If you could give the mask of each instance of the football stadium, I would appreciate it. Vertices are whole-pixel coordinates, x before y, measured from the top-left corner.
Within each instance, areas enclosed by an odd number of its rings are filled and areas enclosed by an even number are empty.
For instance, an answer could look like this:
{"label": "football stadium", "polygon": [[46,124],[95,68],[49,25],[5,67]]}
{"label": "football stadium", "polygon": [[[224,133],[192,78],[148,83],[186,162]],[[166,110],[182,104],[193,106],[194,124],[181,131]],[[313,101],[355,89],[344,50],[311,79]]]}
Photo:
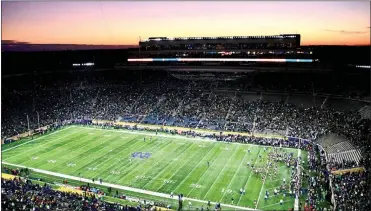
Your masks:
{"label": "football stadium", "polygon": [[[93,62],[85,61],[71,64],[73,72],[46,73],[34,75],[9,76],[6,81],[3,104],[2,129],[2,172],[3,186],[17,185],[21,188],[35,186],[61,192],[80,201],[82,196],[101,200],[93,205],[103,209],[211,210],[355,210],[369,206],[367,199],[369,184],[367,178],[369,128],[371,111],[366,92],[344,90],[349,84],[339,88],[338,95],[325,94],[334,84],[327,86],[320,78],[331,77],[334,68],[344,68],[358,74],[352,76],[360,91],[365,85],[363,68],[341,64],[337,67],[320,61],[316,49],[300,47],[300,35],[276,35],[255,37],[175,38],[151,38],[140,42],[140,48],[127,51],[127,62],[116,63],[113,69],[98,69]],[[242,39],[247,48],[239,50],[229,50],[236,39]],[[216,44],[201,50],[185,49],[181,46],[202,46],[205,41]],[[269,45],[283,47],[271,53]],[[13,88],[20,80],[24,90]],[[354,191],[358,194],[350,196],[344,190]],[[350,75],[338,75],[337,82]],[[5,181],[18,179],[16,185]],[[251,43],[264,47],[256,50]],[[360,205],[350,203],[358,198]],[[80,209],[89,205],[73,205]],[[165,48],[152,50],[153,45]],[[46,56],[40,53],[35,58]]]}
{"label": "football stadium", "polygon": [[[140,39],[136,47],[126,49],[64,50],[50,51],[38,44],[22,43],[3,44],[2,61],[1,164],[1,210],[108,210],[128,211],[151,210],[235,210],[358,211],[371,210],[371,143],[370,46],[311,46],[302,44],[305,35],[297,33],[279,33],[270,35],[222,36],[209,37],[194,32],[195,37],[184,37],[157,36]],[[38,49],[42,47],[46,49],[18,52],[22,49]]]}

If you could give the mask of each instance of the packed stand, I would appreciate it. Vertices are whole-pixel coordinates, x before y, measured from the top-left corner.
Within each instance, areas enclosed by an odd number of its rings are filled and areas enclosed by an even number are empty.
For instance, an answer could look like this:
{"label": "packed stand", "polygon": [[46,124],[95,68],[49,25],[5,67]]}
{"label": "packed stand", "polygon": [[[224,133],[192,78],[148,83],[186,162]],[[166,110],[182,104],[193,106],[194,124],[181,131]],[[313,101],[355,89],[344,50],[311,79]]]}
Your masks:
{"label": "packed stand", "polygon": [[118,211],[148,210],[143,207],[142,209],[138,204],[138,207],[133,207],[125,205],[121,205],[116,203],[108,203],[97,198],[96,198],[94,194],[90,195],[88,194],[82,195],[75,193],[62,192],[54,190],[45,183],[44,185],[34,184],[29,180],[25,180],[17,178],[12,180],[2,179],[1,191],[2,199],[1,209],[4,210],[72,210],[96,211],[97,210]]}

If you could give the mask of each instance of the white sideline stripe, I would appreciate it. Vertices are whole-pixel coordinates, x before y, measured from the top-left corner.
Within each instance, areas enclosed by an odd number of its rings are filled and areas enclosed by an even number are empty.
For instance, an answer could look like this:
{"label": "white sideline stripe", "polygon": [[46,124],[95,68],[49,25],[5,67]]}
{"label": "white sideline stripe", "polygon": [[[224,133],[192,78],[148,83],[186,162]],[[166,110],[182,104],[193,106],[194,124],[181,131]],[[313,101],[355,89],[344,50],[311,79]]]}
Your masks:
{"label": "white sideline stripe", "polygon": [[[178,199],[171,198],[169,194],[167,194],[156,192],[125,186],[114,184],[103,182],[100,185],[99,181],[95,181],[94,184],[95,184],[107,187],[112,187],[118,189],[130,191],[144,194],[156,196],[169,199],[177,200]],[[44,170],[28,167],[28,169],[29,169],[36,172],[45,174],[64,178],[89,183],[93,183],[92,180],[90,179],[68,175],[63,174]],[[236,209],[245,210],[257,210],[249,208],[225,204],[221,204],[222,206]],[[186,202],[186,200],[193,201],[207,204],[207,201],[190,198],[184,197],[183,198]],[[6,162],[2,162],[2,164],[15,166],[21,168],[26,168],[26,166],[19,165],[13,164]],[[216,204],[212,202],[211,202],[211,204]]]}
{"label": "white sideline stripe", "polygon": [[[109,130],[109,131],[122,133],[135,134],[151,136],[155,136],[168,138],[179,139],[185,139],[197,141],[211,142],[216,143],[227,143],[222,141],[217,141],[213,139],[207,138],[197,138],[191,137],[191,138],[180,135],[179,134],[173,135],[160,134],[156,135],[151,135],[151,133],[153,134],[154,132],[150,132],[150,131],[146,133],[145,132],[131,131],[126,130],[106,129],[89,127],[71,126],[72,127],[78,127],[93,130]],[[247,143],[231,142],[227,144],[232,144],[248,146],[263,146],[267,148],[273,148],[273,146],[268,146],[256,144]],[[281,148],[288,149],[293,149],[288,147],[283,147]]]}
{"label": "white sideline stripe", "polygon": [[37,138],[26,142],[10,148],[3,150],[0,152],[5,152],[10,150],[21,146],[29,143],[40,139],[43,138],[44,138],[50,135],[58,133],[62,131],[70,128],[71,127],[66,127],[62,129],[61,129],[46,135],[43,135]]}
{"label": "white sideline stripe", "polygon": [[[263,208],[272,206],[280,204],[279,202],[277,203],[268,205],[261,207]],[[283,204],[290,201],[292,200],[285,200],[287,201],[283,201]]]}

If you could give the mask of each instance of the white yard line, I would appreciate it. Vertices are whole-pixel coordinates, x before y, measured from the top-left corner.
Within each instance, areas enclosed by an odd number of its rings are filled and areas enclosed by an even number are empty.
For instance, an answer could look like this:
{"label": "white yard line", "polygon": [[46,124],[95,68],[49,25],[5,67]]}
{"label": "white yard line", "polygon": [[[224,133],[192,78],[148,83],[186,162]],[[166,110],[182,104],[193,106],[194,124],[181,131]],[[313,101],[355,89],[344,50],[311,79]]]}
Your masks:
{"label": "white yard line", "polygon": [[[197,182],[194,184],[198,184],[206,174],[208,172],[208,168],[205,172],[204,171],[202,175]],[[190,192],[186,195],[189,196],[190,195],[193,190],[194,190],[195,186],[193,187],[192,187],[191,191],[188,191]],[[215,157],[215,160],[214,158],[212,162],[213,162],[217,159]]]}
{"label": "white yard line", "polygon": [[228,166],[229,163],[231,159],[235,154],[238,150],[238,148],[241,146],[237,146],[237,147],[226,163],[223,168],[219,173],[217,177],[209,188],[208,192],[205,194],[204,198],[205,198],[212,188],[216,183],[216,182],[220,176],[221,174],[224,170],[226,166]]}
{"label": "white yard line", "polygon": [[[47,144],[49,144],[58,140],[63,139],[70,136],[74,134],[77,134],[78,132],[79,131],[75,131],[77,132],[69,133],[63,136],[59,136],[59,137],[53,140],[45,142],[44,144],[42,141],[42,144],[37,146],[38,148]],[[34,148],[30,148],[30,149],[22,151],[21,155],[26,154],[30,154],[28,153],[27,152],[34,150]],[[10,156],[3,160],[5,161],[9,159],[11,159],[16,157],[20,154],[15,154]],[[67,143],[61,146],[58,147],[61,147],[65,145],[70,144],[70,142],[67,142]],[[28,161],[25,161],[21,163],[27,162]],[[47,156],[49,157],[50,155],[48,154]]]}
{"label": "white yard line", "polygon": [[[112,162],[109,166],[103,170],[99,171],[97,171],[97,173],[93,175],[93,178],[95,178],[105,171],[106,171],[105,169],[112,169],[112,166],[121,166],[117,163],[122,161],[121,160],[120,158],[114,162]],[[135,143],[119,153],[120,154],[124,151],[126,154],[128,151],[130,156],[130,150],[133,150],[133,147],[137,145],[138,143],[143,144],[143,142],[141,141],[136,141],[136,143]],[[127,163],[118,168],[118,172],[119,170],[121,173],[121,169],[125,168],[126,169],[130,167],[132,166],[130,165],[135,165],[136,163],[127,162]],[[110,160],[113,158],[117,158],[118,155],[113,155],[115,156],[113,156],[104,162],[94,167],[96,167],[96,168],[101,165],[106,164],[108,160]],[[149,150],[151,150],[156,147],[160,145],[160,143],[156,143],[156,144],[152,146]],[[146,147],[146,145],[142,145],[139,149]],[[109,175],[106,179],[112,178],[110,177],[114,175]],[[127,158],[130,159],[131,157]],[[130,140],[133,141],[133,139]],[[133,160],[132,162],[134,162]]]}
{"label": "white yard line", "polygon": [[[49,134],[43,135],[37,138],[26,142],[10,148],[3,150],[0,152],[5,152],[15,148],[17,148],[21,146],[35,141],[46,137],[60,132],[70,128],[72,127],[67,127],[62,129],[61,129],[53,132]],[[59,138],[56,139],[52,141],[46,142],[48,143],[52,142],[58,139],[61,139]]]}
{"label": "white yard line", "polygon": [[[154,177],[143,186],[142,188],[144,188],[153,181],[164,171],[172,164],[175,162],[173,161],[175,161],[188,150],[188,148],[192,146],[193,145],[189,145],[186,150],[185,150],[181,153],[166,166],[159,172],[158,172],[156,176]],[[164,157],[166,157],[165,155]]]}
{"label": "white yard line", "polygon": [[[40,156],[40,161],[39,161],[33,164],[39,164],[41,165],[38,165],[39,169],[41,166],[48,165],[48,163],[41,164],[41,162],[44,162],[41,160],[44,160],[50,158],[54,159],[56,156],[54,155],[59,155],[57,154],[61,152],[57,150],[56,152],[53,152],[57,149],[71,144],[71,141],[70,141],[66,143],[53,149],[54,150],[49,151],[45,158],[41,158]],[[69,159],[65,161],[67,163],[74,159],[72,158],[67,158]],[[70,153],[81,149],[74,149],[70,151],[68,152]],[[102,137],[95,140],[98,141],[104,139],[104,137]],[[30,160],[27,160],[20,163],[18,164],[22,164],[29,161]],[[63,165],[63,163],[59,164],[56,164],[55,167]],[[76,145],[72,146],[75,148],[76,148]],[[64,156],[62,155],[63,156],[59,157],[57,158],[61,158]],[[74,134],[78,132],[75,132],[71,134]],[[91,144],[92,142],[88,143],[86,144]]]}
{"label": "white yard line", "polygon": [[[152,167],[154,167],[158,165],[162,161],[166,158],[167,158],[167,156],[163,156],[162,158],[158,160],[154,163],[152,163]],[[169,142],[166,146],[161,148],[160,153],[164,151],[164,149],[170,146],[171,146],[171,142]],[[145,176],[147,172],[148,173],[151,169],[152,171],[152,168],[148,168],[146,171],[141,174],[141,176]],[[170,154],[174,153],[178,148],[183,147],[181,146],[180,146],[176,148],[170,152],[168,153]],[[132,183],[135,183],[138,179],[137,177]],[[119,181],[125,178],[125,175],[123,178],[119,180]],[[146,164],[147,163],[143,163],[142,165]],[[172,160],[170,163],[173,162]],[[127,175],[129,175],[128,173]]]}
{"label": "white yard line", "polygon": [[[231,187],[230,186],[232,183],[235,177],[239,171],[239,170],[241,166],[244,162],[247,154],[249,153],[245,152],[245,154],[236,171],[229,184],[226,189],[227,190]],[[225,191],[220,201],[222,201],[222,199],[226,196],[224,195],[228,192],[226,191]],[[251,150],[251,147],[250,148]]]}
{"label": "white yard line", "polygon": [[[243,188],[245,189],[243,190],[245,190],[248,183],[250,179],[254,172],[252,171],[254,170],[251,170],[248,180],[247,179],[246,183]],[[257,156],[253,164],[251,164],[255,166],[256,163],[258,159],[258,157],[260,153],[260,149],[261,150],[260,148],[258,155],[257,153]],[[238,205],[239,203],[242,198],[242,194],[241,194],[239,199],[237,203]]]}
{"label": "white yard line", "polygon": [[[81,169],[83,168],[89,164],[90,166],[94,165],[94,168],[97,168],[98,172],[99,173],[95,175],[91,178],[94,178],[99,174],[103,172],[103,170],[101,171],[99,171],[98,167],[106,163],[110,160],[114,158],[118,158],[116,157],[120,155],[121,154],[117,154],[107,159],[103,162],[97,165],[95,165],[93,164],[98,162],[98,161],[108,155],[102,153],[103,155],[94,159],[97,160],[92,164],[86,163],[88,164],[82,164],[84,165],[79,168],[74,170],[73,172],[80,171],[86,171],[86,169]],[[107,148],[111,148],[112,146],[108,144],[106,144],[108,145],[95,152],[95,154],[100,154],[97,152],[99,152]],[[139,141],[130,146],[130,148],[138,144],[139,142]],[[133,141],[133,139],[129,139],[131,140],[125,140],[126,142],[127,143],[131,141]],[[122,153],[121,151],[120,153]],[[112,166],[108,166],[110,167]],[[87,166],[86,168],[88,168]],[[111,168],[107,168],[109,169]]]}
{"label": "white yard line", "polygon": [[[117,182],[124,180],[128,176],[136,169],[139,167],[139,163],[136,163],[130,164],[130,162],[128,167],[120,167],[119,169],[121,172],[121,169],[125,168],[125,170],[129,171],[124,173],[124,176],[119,179],[118,180]],[[158,142],[160,144],[156,144],[149,149],[148,151],[153,149],[159,147],[159,151],[156,151],[161,154],[167,147],[171,146],[171,142],[165,144],[167,145],[160,147],[161,144],[159,140]],[[149,161],[150,163],[149,159],[144,159],[141,165],[142,168],[143,166],[143,165],[148,163]],[[139,176],[144,176],[145,176],[145,172],[146,173],[153,168],[149,168]],[[152,167],[158,164],[161,161],[156,161],[156,162],[152,164]],[[136,182],[140,177],[137,178],[136,177],[132,183]],[[162,161],[164,157],[160,159]],[[171,154],[173,152],[172,150]],[[140,175],[136,175],[138,176]]]}
{"label": "white yard line", "polygon": [[[170,181],[172,177],[178,172],[180,171],[178,170],[181,170],[185,164],[189,163],[188,162],[192,157],[191,155],[182,165],[182,166],[175,171],[169,178]],[[157,191],[161,189],[166,183],[163,183],[163,185],[161,185],[161,187],[157,189]]]}
{"label": "white yard line", "polygon": [[267,169],[264,179],[263,184],[262,184],[258,199],[256,204],[255,209],[257,209],[261,196],[263,189],[264,186],[267,179],[267,175],[269,170],[269,167],[267,167]]}
{"label": "white yard line", "polygon": [[[100,182],[95,180],[94,184],[100,185],[102,186],[115,188],[117,189],[135,192],[164,198],[175,200],[178,200],[175,198],[171,198],[169,194],[162,193],[156,192],[125,186],[114,184],[104,182],[103,181],[101,185]],[[54,176],[73,180],[78,181],[89,183],[93,183],[91,179],[82,178],[74,176],[53,172],[48,171],[29,167],[27,168],[29,169],[36,172]],[[256,210],[250,208],[231,205],[225,204],[220,204],[224,207],[232,208],[236,209],[245,210]],[[207,201],[196,199],[191,198],[183,197],[184,200],[193,201],[207,204]],[[18,165],[5,162],[2,162],[2,164],[10,165],[15,166],[21,168],[26,168],[26,166]],[[214,204],[216,203],[211,203]]]}
{"label": "white yard line", "polygon": [[214,146],[201,160],[200,162],[199,160],[199,163],[193,167],[193,169],[188,174],[177,187],[174,188],[174,191],[176,191],[178,187],[179,188],[186,180],[193,172],[202,162],[208,155],[212,150],[213,152],[214,147],[218,145],[214,145]]}
{"label": "white yard line", "polygon": [[[278,203],[267,205],[260,208],[263,208],[268,207],[280,204],[279,201]],[[290,200],[285,200],[287,201],[283,201],[283,204],[286,202],[292,201]]]}

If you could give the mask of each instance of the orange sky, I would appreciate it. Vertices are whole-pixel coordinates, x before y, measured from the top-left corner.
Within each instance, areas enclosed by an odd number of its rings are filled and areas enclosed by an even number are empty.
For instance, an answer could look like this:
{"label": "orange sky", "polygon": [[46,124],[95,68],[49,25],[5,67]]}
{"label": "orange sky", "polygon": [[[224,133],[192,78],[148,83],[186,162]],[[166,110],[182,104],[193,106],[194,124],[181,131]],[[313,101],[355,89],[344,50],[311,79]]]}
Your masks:
{"label": "orange sky", "polygon": [[2,2],[2,40],[13,40],[25,42],[44,44],[96,44],[119,45],[138,45],[139,35],[143,38],[154,36],[165,36],[169,37],[186,36],[234,36],[257,35],[273,35],[283,33],[300,33],[302,37],[302,45],[370,45],[370,2],[343,2],[254,2],[250,1],[228,2],[199,2],[195,1],[187,2],[180,1],[152,2],[133,2],[129,1],[101,2],[86,2]]}

